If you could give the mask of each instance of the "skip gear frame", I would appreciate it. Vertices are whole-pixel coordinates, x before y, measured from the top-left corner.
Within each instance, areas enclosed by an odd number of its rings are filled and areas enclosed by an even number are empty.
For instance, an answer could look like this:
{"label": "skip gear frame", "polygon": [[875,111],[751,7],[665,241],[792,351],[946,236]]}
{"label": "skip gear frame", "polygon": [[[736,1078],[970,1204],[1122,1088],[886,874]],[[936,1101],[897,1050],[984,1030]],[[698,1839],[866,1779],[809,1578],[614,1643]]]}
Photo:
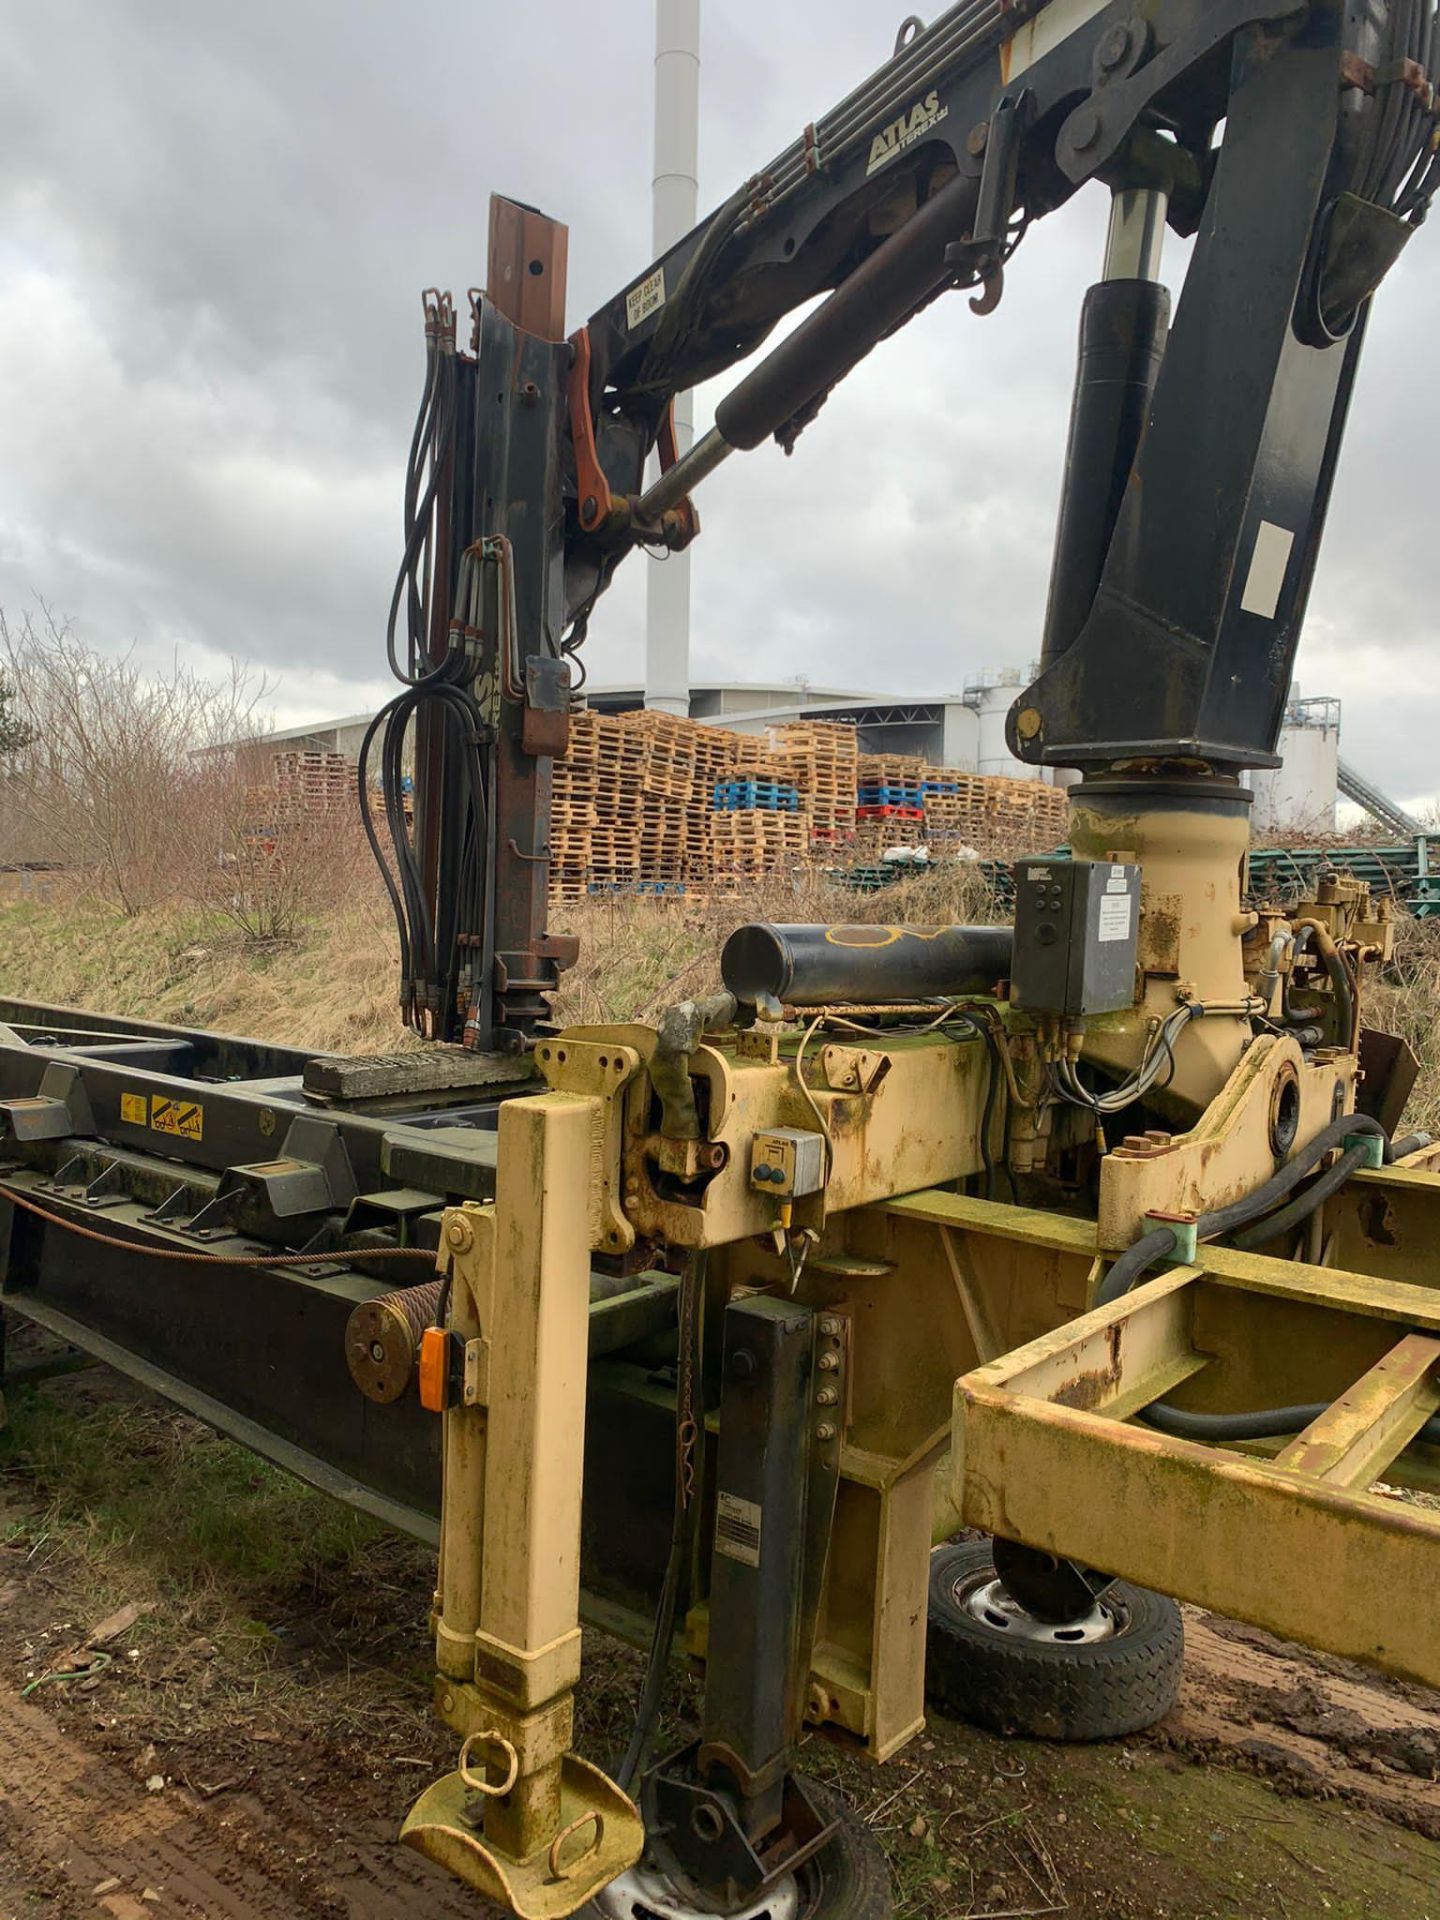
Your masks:
{"label": "skip gear frame", "polygon": [[[1372,299],[1440,186],[1431,0],[961,0],[566,341],[563,227],[509,201],[494,205],[489,282],[460,351],[449,296],[426,295],[427,381],[409,464],[389,656],[404,686],[371,728],[361,773],[377,769],[402,957],[401,1008],[429,1049],[355,1063],[69,1009],[0,1005],[0,1299],[345,1500],[437,1543],[435,1708],[462,1741],[456,1769],[420,1796],[403,1837],[527,1920],[570,1914],[638,1870],[677,1912],[747,1914],[855,1885],[835,1807],[793,1768],[806,1726],[836,1728],[884,1760],[922,1725],[928,1553],[963,1523],[995,1535],[997,1579],[1037,1619],[1085,1619],[1122,1574],[1436,1685],[1435,1519],[1369,1493],[1374,1480],[1440,1487],[1440,1151],[1397,1132],[1407,1061],[1363,1030],[1364,975],[1390,954],[1390,904],[1342,877],[1289,910],[1245,906],[1249,798],[1237,770],[1272,760]],[[789,452],[843,374],[914,313],[957,285],[988,315],[1028,228],[1094,180],[1112,195],[1104,278],[1088,297],[1041,670],[1010,715],[1011,746],[1026,761],[1075,768],[1069,859],[1019,863],[1015,928],[744,928],[724,951],[724,991],[645,1025],[553,1029],[549,1001],[576,944],[547,926],[548,800],[590,617],[625,555],[697,537],[693,491],[720,462],[773,436]],[[582,1615],[652,1646],[635,1739],[613,1779],[570,1749]],[[715,430],[678,459],[668,419],[675,394],[751,355],[785,313],[827,295],[718,405]],[[654,1711],[676,1635],[706,1676],[698,1740],[653,1760]],[[1173,326],[1159,265],[1165,223],[1196,241]],[[398,783],[413,730],[417,817],[408,826]]]}

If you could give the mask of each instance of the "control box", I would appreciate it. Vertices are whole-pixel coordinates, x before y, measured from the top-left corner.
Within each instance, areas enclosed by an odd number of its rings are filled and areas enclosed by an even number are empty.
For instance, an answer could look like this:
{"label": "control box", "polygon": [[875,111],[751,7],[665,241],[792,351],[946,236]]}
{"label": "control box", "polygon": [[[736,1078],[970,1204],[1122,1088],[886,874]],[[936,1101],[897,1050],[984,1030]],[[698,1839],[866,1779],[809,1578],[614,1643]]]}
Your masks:
{"label": "control box", "polygon": [[1011,1003],[1023,1011],[1077,1017],[1125,1010],[1135,1004],[1140,898],[1140,867],[1130,864],[1056,858],[1022,860],[1015,867],[1016,911]]}
{"label": "control box", "polygon": [[752,1143],[750,1163],[750,1182],[752,1187],[780,1199],[788,1200],[802,1198],[819,1191],[825,1182],[825,1138],[820,1132],[789,1128],[775,1128],[756,1135]]}

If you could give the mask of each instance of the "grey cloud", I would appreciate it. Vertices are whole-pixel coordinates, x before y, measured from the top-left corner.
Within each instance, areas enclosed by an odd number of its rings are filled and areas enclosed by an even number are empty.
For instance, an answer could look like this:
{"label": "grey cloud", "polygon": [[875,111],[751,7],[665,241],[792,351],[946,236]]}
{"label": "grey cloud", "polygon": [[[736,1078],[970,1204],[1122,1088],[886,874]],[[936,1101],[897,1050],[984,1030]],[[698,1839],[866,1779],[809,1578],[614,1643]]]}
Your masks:
{"label": "grey cloud", "polygon": [[[433,281],[462,292],[482,276],[488,192],[509,191],[570,222],[572,324],[632,277],[648,258],[651,6],[484,0],[257,0],[233,9],[167,0],[48,0],[8,10],[0,67],[6,110],[0,189],[0,603],[14,609],[38,593],[79,619],[96,644],[245,655],[282,677],[281,701],[361,706],[378,691],[403,459],[422,365],[417,290]],[[1032,233],[1014,264],[1001,312],[984,321],[950,298],[881,350],[835,395],[788,462],[773,448],[731,463],[707,488],[694,564],[696,671],[933,690],[1034,656],[1043,609],[1080,297],[1098,259],[1106,210],[1098,189]],[[1440,685],[1428,629],[1433,389],[1423,385],[1440,282],[1440,251],[1422,233],[1379,304],[1299,673],[1306,691],[1343,694],[1350,751],[1409,797],[1437,790],[1426,741],[1440,721]],[[895,21],[863,0],[802,0],[788,8],[706,0],[702,202],[714,203],[887,55]],[[598,680],[635,675],[643,652],[643,568],[632,562],[595,619],[589,666]]]}

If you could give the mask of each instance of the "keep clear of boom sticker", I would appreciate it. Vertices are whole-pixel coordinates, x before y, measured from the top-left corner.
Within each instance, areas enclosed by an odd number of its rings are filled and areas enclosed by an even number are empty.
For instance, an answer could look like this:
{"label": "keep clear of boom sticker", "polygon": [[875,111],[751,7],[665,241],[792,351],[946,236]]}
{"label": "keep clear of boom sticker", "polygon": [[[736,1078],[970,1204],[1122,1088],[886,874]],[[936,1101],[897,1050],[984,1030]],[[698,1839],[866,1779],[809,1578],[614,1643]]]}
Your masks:
{"label": "keep clear of boom sticker", "polygon": [[152,1130],[188,1140],[198,1141],[203,1138],[203,1104],[182,1097],[123,1093],[120,1100],[120,1116],[123,1122],[148,1127]]}

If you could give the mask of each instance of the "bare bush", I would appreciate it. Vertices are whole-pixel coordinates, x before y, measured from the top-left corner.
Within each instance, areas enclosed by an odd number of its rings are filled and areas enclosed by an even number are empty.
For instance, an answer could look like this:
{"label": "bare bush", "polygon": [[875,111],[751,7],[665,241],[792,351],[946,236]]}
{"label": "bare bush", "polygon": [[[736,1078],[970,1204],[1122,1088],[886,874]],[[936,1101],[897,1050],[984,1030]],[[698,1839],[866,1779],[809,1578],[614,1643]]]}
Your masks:
{"label": "bare bush", "polygon": [[167,899],[202,897],[212,890],[242,829],[235,810],[241,794],[234,742],[263,730],[256,707],[265,692],[238,666],[226,683],[206,681],[177,660],[163,675],[146,674],[131,656],[113,657],[96,652],[47,612],[13,626],[0,614],[0,667],[13,687],[13,711],[28,738],[5,758],[0,824],[7,860],[59,865],[86,876],[130,916]]}
{"label": "bare bush", "polygon": [[277,806],[243,779],[245,768],[232,759],[209,770],[215,823],[215,855],[210,865],[192,878],[192,891],[199,904],[228,918],[256,944],[293,941],[313,918],[353,903],[359,894],[376,887],[372,858],[361,828],[356,804],[317,813]]}

